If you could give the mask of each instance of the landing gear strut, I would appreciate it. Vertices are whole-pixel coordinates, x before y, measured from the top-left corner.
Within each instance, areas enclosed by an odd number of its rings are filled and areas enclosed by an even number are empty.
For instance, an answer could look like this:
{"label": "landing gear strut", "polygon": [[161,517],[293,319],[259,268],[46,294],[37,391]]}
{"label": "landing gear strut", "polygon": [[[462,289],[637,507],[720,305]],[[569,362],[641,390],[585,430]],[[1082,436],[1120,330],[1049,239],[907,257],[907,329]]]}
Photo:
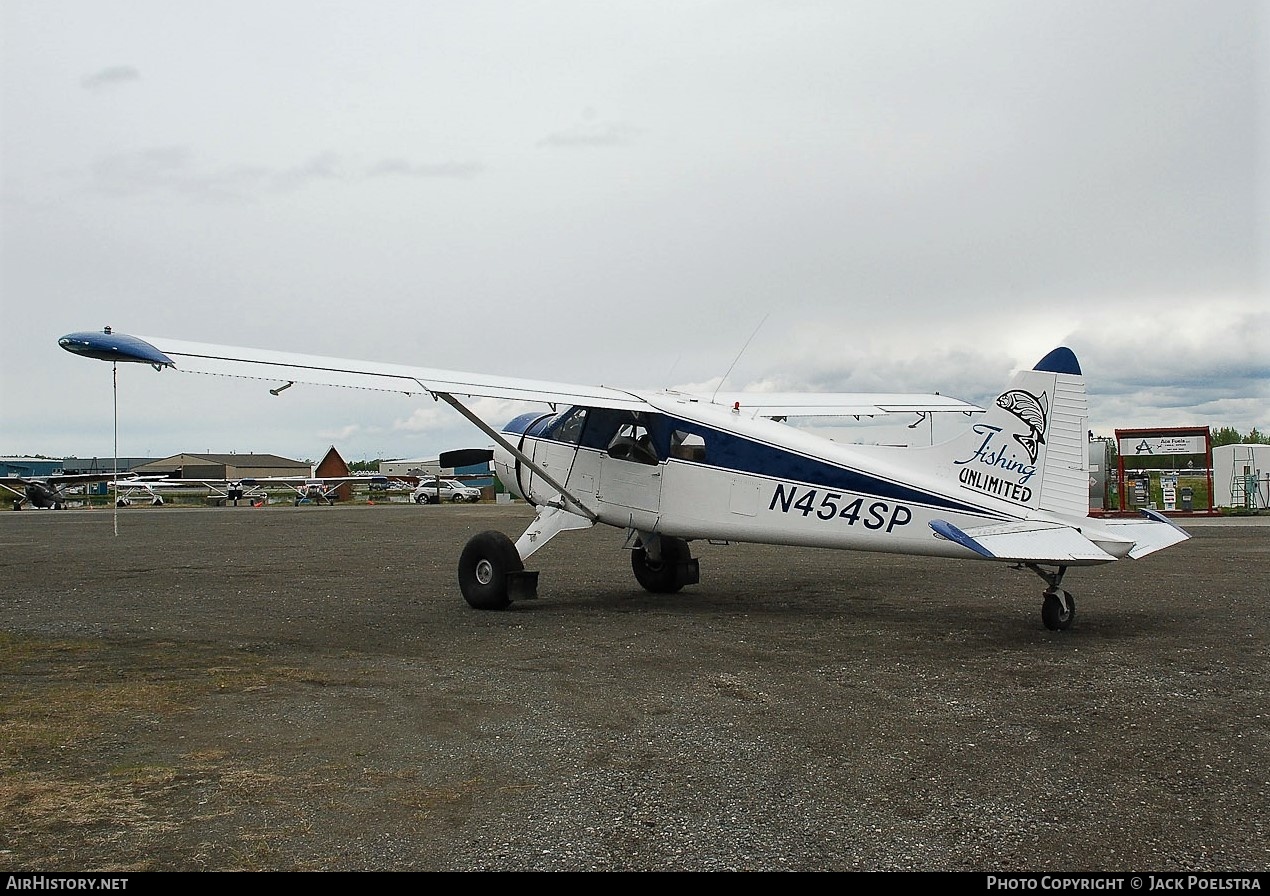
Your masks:
{"label": "landing gear strut", "polygon": [[1030,563],[1026,566],[1048,583],[1043,595],[1042,612],[1042,620],[1046,628],[1052,631],[1068,630],[1077,613],[1074,596],[1060,587],[1061,581],[1066,571],[1067,566],[1059,566],[1056,572],[1047,571],[1037,564]]}

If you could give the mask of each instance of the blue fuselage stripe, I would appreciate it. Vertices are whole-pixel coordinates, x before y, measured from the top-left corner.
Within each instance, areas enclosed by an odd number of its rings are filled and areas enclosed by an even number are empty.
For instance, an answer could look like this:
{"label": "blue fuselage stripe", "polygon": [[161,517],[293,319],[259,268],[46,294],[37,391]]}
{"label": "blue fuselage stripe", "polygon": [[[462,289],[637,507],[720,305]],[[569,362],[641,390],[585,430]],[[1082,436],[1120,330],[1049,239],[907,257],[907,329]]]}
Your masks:
{"label": "blue fuselage stripe", "polygon": [[[670,457],[671,433],[677,431],[699,435],[706,441],[707,453],[704,461],[674,461],[716,468],[764,478],[870,496],[947,511],[979,515],[995,515],[982,507],[758,440],[752,437],[717,429],[706,424],[661,413],[644,412],[638,415],[640,422],[648,429],[660,458]],[[542,415],[522,414],[503,428],[505,433],[550,439],[554,423],[567,418],[567,411],[545,421]],[[612,415],[599,411],[593,413],[581,440],[584,444],[602,447],[616,429],[616,424],[609,420],[604,432],[592,431],[592,426]],[[635,419],[628,411],[620,417]]]}
{"label": "blue fuselage stripe", "polygon": [[796,452],[747,437],[709,428],[699,424],[667,417],[667,421],[673,428],[694,431],[708,440],[707,465],[751,475],[884,498],[899,502],[926,506],[943,510],[984,515],[983,508]]}

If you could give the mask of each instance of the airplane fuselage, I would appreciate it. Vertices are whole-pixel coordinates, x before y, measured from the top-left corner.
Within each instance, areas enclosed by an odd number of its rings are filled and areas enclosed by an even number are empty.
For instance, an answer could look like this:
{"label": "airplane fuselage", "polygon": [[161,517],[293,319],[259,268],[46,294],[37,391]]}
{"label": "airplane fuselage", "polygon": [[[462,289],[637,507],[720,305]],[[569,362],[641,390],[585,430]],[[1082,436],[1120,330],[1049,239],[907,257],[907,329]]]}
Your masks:
{"label": "airplane fuselage", "polygon": [[40,509],[60,509],[62,501],[62,495],[55,487],[38,482],[28,482],[24,487],[25,503]]}
{"label": "airplane fuselage", "polygon": [[[980,448],[945,463],[973,471],[972,475],[938,475],[935,463],[930,475],[914,476],[911,455],[928,449],[845,445],[778,423],[706,403],[679,401],[667,396],[654,414],[574,407],[555,415],[525,415],[509,423],[503,435],[607,525],[687,539],[705,539],[965,557],[970,553],[964,546],[933,535],[930,522],[941,519],[966,528],[1025,517],[1017,501],[1029,495],[1031,470],[1013,458],[1002,468],[992,449],[994,433],[985,431]],[[504,449],[495,449],[495,465],[503,483],[534,505],[558,502],[561,495],[545,478]],[[991,478],[993,489],[976,489]]]}

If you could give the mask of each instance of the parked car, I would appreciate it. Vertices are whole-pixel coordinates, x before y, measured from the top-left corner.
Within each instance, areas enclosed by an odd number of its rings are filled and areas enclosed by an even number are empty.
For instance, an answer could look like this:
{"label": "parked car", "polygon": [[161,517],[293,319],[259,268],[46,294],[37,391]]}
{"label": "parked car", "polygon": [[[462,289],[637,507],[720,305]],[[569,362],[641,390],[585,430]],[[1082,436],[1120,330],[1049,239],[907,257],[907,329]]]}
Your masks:
{"label": "parked car", "polygon": [[458,481],[445,479],[439,480],[434,479],[420,482],[413,492],[412,497],[416,503],[438,503],[444,500],[454,503],[463,502],[477,503],[481,497],[481,489],[465,485]]}

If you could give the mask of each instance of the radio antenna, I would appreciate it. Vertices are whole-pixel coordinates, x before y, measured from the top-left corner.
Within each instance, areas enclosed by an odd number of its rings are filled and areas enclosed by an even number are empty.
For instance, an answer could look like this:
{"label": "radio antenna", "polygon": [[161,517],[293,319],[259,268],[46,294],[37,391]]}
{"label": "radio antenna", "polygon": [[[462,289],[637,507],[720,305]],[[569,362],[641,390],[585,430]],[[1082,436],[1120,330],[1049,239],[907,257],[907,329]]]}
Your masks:
{"label": "radio antenna", "polygon": [[720,389],[740,359],[771,313],[765,314],[738,353],[724,375],[711,397],[711,403],[713,403]]}

